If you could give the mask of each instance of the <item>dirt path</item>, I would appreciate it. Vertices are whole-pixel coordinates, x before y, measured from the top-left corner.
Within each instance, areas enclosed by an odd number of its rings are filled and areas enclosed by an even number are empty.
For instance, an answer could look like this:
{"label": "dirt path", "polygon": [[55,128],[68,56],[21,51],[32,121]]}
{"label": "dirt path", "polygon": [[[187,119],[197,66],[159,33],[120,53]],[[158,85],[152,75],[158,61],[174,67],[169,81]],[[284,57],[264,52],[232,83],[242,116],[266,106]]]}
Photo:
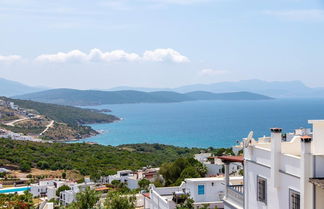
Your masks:
{"label": "dirt path", "polygon": [[5,123],[5,125],[10,126],[14,126],[14,124],[21,121],[27,120],[30,118],[20,118],[22,119],[18,119],[7,123]]}
{"label": "dirt path", "polygon": [[50,121],[50,122],[46,127],[40,134],[41,135],[43,135],[48,129],[54,125],[54,120]]}

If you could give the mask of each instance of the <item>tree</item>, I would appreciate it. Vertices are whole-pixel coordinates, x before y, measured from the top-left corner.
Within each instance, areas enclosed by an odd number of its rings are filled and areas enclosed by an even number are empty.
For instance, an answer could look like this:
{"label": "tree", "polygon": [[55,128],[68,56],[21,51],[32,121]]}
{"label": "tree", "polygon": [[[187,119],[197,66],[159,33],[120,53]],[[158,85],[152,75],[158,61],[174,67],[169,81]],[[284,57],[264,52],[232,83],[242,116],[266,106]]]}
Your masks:
{"label": "tree", "polygon": [[62,174],[62,178],[65,179],[66,179],[67,174],[64,172]]}
{"label": "tree", "polygon": [[127,195],[123,195],[119,193],[112,193],[108,195],[106,200],[105,203],[105,209],[135,209],[135,202],[136,198],[133,196]]}
{"label": "tree", "polygon": [[194,203],[193,199],[189,198],[187,198],[183,203],[176,206],[176,209],[194,209],[193,203]]}
{"label": "tree", "polygon": [[48,169],[50,167],[48,162],[46,161],[40,161],[37,163],[37,167],[44,170],[44,169]]}
{"label": "tree", "polygon": [[147,190],[151,182],[149,180],[145,179],[141,179],[138,183],[139,187],[144,190]]}
{"label": "tree", "polygon": [[100,197],[100,193],[96,192],[95,190],[91,190],[88,186],[85,190],[77,194],[76,198],[76,202],[75,202],[72,204],[71,204],[70,208],[77,209],[92,209],[97,203]]}
{"label": "tree", "polygon": [[166,163],[162,165],[160,169],[160,173],[163,177],[165,181],[165,186],[176,185],[180,185],[182,181],[185,178],[191,178],[202,177],[206,175],[207,171],[206,167],[203,164],[196,160],[192,158],[180,158],[175,161],[170,163]]}
{"label": "tree", "polygon": [[57,189],[56,194],[58,197],[60,194],[60,192],[67,190],[68,190],[72,189],[70,187],[66,185],[63,185]]}
{"label": "tree", "polygon": [[34,209],[33,204],[32,194],[30,192],[26,191],[21,195],[15,194],[0,194],[0,209]]}
{"label": "tree", "polygon": [[31,170],[31,165],[28,163],[24,161],[24,163],[23,161],[20,165],[20,170],[23,172],[30,172]]}

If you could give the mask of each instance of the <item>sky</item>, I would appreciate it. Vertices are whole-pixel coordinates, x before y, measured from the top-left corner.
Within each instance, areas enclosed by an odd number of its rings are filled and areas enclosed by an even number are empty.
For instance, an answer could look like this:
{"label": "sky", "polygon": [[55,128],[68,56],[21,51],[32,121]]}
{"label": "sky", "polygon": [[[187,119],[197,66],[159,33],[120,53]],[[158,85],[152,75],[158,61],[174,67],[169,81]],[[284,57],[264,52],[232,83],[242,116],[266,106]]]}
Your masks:
{"label": "sky", "polygon": [[310,87],[324,86],[324,0],[90,0],[0,0],[0,77],[35,86],[44,86],[54,88],[107,89],[118,86],[171,88],[189,84],[256,79],[271,81],[281,81],[300,80]]}

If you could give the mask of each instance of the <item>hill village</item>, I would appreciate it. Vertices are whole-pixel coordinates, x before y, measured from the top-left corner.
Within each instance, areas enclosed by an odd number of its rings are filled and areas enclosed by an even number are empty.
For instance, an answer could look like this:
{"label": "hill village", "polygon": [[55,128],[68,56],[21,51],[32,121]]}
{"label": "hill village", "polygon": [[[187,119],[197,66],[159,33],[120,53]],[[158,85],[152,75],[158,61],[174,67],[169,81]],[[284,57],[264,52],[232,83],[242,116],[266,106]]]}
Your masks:
{"label": "hill village", "polygon": [[[232,147],[233,155],[226,155],[216,156],[211,153],[204,152],[193,156],[195,160],[202,164],[206,171],[205,176],[197,178],[186,178],[177,186],[163,186],[164,177],[161,173],[160,168],[145,167],[138,170],[120,170],[115,175],[102,176],[96,180],[86,177],[81,181],[77,182],[69,180],[64,176],[33,180],[31,183],[28,178],[15,179],[10,182],[5,176],[13,172],[8,168],[0,168],[2,175],[0,187],[0,194],[30,195],[34,199],[32,206],[41,209],[48,209],[68,207],[91,192],[96,192],[97,197],[90,208],[104,208],[107,198],[115,191],[127,190],[128,192],[118,194],[133,204],[131,208],[156,209],[197,208],[253,209],[264,208],[310,209],[314,208],[319,209],[324,208],[324,184],[324,171],[323,167],[324,161],[324,120],[312,120],[308,121],[312,125],[312,129],[297,129],[291,133],[283,133],[281,128],[271,128],[269,135],[254,139],[252,132],[237,145]],[[162,183],[159,185],[153,184],[158,180]],[[17,108],[12,103],[9,108]]]}
{"label": "hill village", "polygon": [[[40,142],[41,140],[41,135],[46,132],[49,127],[53,125],[53,121],[49,121],[43,116],[39,114],[35,111],[30,109],[25,109],[20,107],[13,102],[7,101],[0,99],[0,120],[1,124],[0,129],[0,138],[9,138],[15,140],[37,141]],[[33,133],[35,134],[20,133],[14,128],[21,127],[25,127],[25,129],[33,127],[31,125],[38,126],[46,126],[39,134]]]}

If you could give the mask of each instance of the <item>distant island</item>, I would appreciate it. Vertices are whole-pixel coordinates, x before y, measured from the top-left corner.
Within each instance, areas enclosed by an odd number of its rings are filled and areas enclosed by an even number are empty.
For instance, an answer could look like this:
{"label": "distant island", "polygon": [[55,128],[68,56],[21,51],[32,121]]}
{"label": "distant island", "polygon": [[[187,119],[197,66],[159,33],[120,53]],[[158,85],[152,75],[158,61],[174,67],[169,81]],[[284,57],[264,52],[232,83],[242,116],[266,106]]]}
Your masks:
{"label": "distant island", "polygon": [[244,92],[215,93],[204,91],[194,91],[186,93],[179,93],[171,91],[163,91],[147,92],[130,90],[112,91],[86,90],[64,89],[53,89],[44,91],[16,96],[13,98],[56,104],[78,106],[89,106],[109,104],[120,104],[143,103],[169,103],[190,101],[209,100],[268,100],[274,98],[263,95],[250,92]]}
{"label": "distant island", "polygon": [[4,97],[0,97],[0,137],[12,138],[17,140],[40,141],[44,140],[59,141],[75,140],[84,138],[99,134],[99,132],[84,124],[101,123],[109,123],[120,120],[115,116],[87,109],[69,106],[36,102],[32,101],[12,99]]}

